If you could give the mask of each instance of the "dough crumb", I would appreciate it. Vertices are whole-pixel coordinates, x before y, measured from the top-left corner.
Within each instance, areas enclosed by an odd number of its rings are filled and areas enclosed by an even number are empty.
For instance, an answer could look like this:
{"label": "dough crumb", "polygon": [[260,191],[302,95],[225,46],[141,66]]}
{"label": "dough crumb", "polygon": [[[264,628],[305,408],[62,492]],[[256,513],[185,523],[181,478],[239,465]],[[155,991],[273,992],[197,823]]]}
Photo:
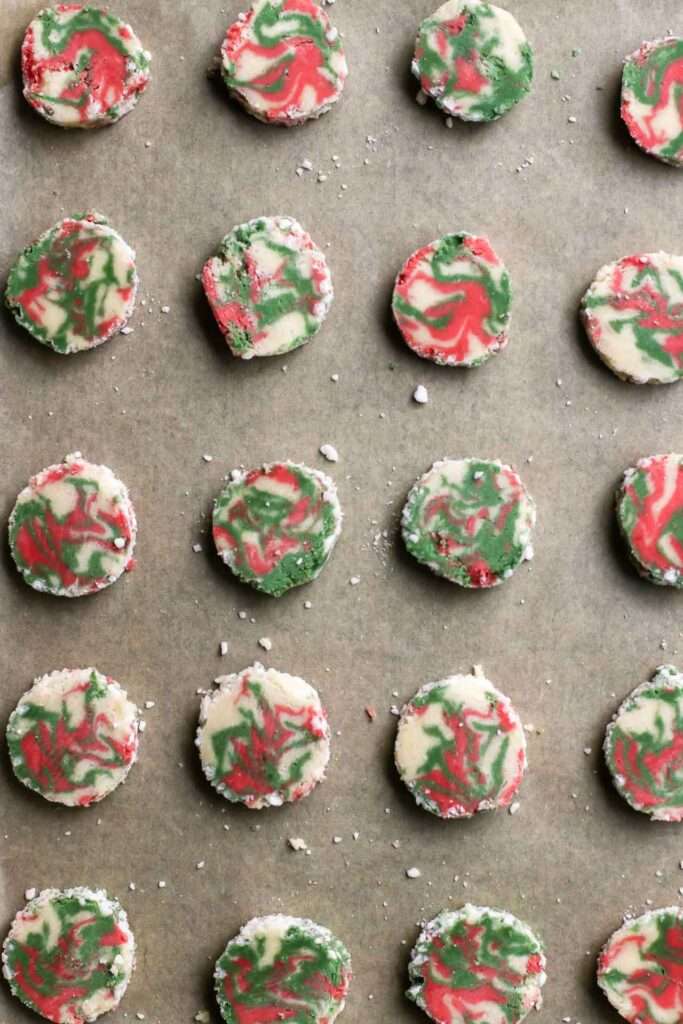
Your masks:
{"label": "dough crumb", "polygon": [[427,404],[429,400],[429,397],[427,389],[424,385],[420,384],[416,386],[416,387],[413,393],[413,398],[416,403],[421,404]]}
{"label": "dough crumb", "polygon": [[325,444],[321,445],[319,451],[328,462],[335,463],[339,461],[339,455],[336,447],[326,442]]}
{"label": "dough crumb", "polygon": [[422,873],[419,868],[415,867],[411,867],[411,868],[406,869],[405,875],[410,879],[415,879],[421,877]]}

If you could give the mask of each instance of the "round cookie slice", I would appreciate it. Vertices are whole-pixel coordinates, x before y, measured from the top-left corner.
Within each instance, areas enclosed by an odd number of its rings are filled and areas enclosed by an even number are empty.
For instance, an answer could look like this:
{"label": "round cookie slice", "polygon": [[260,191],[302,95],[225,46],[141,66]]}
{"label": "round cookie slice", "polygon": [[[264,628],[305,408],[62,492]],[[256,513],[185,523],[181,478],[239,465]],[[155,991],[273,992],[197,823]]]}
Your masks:
{"label": "round cookie slice", "polygon": [[124,781],[137,757],[138,747],[139,712],[120,685],[93,668],[56,671],[35,680],[31,689],[22,696],[8,722],[7,737],[11,763],[17,778],[29,788],[39,793],[48,800],[68,806],[84,807],[103,799]]}
{"label": "round cookie slice", "polygon": [[66,457],[63,463],[51,466],[34,476],[18,496],[9,520],[9,541],[13,559],[26,582],[36,590],[62,597],[78,597],[97,592],[116,582],[123,572],[134,568],[133,554],[137,533],[136,515],[127,488],[108,467],[88,462],[77,452]]}
{"label": "round cookie slice", "polygon": [[626,470],[616,498],[617,521],[632,560],[639,574],[653,584],[683,587],[683,456],[674,452],[643,458],[632,468]]}
{"label": "round cookie slice", "polygon": [[10,273],[4,299],[18,323],[42,343],[60,354],[70,354],[99,346],[124,328],[133,312],[138,285],[135,253],[100,213],[91,212],[62,220],[21,253]]}
{"label": "round cookie slice", "polygon": [[611,1004],[624,1019],[632,1024],[679,1024],[683,1019],[683,989],[681,985],[681,950],[683,946],[683,911],[679,906],[651,910],[638,918],[628,920],[610,937],[599,956],[597,974],[598,984]]}
{"label": "round cookie slice", "polygon": [[531,48],[524,33],[516,20],[508,11],[482,0],[449,0],[420,24],[412,66],[413,73],[419,80],[423,93],[431,97],[444,112],[467,121],[488,122],[501,117],[530,91],[533,77],[533,57]]}
{"label": "round cookie slice", "polygon": [[630,256],[602,267],[582,300],[581,315],[589,340],[599,356],[618,377],[637,384],[677,382],[683,375],[683,257],[659,252]]}
{"label": "round cookie slice", "polygon": [[617,791],[634,809],[649,815],[652,820],[674,822],[683,821],[683,676],[671,665],[659,666],[650,680],[637,687],[622,704],[607,728],[604,744],[605,759]]}
{"label": "round cookie slice", "polygon": [[423,247],[412,254],[397,276],[392,303],[394,318],[407,345],[419,356],[441,365],[472,367],[482,364],[508,344],[511,298],[510,280],[504,265],[485,238],[462,232],[446,236]]}
{"label": "round cookie slice", "polygon": [[546,980],[546,960],[541,942],[526,924],[508,912],[467,904],[458,910],[445,910],[425,925],[412,952],[409,967],[411,985],[405,994],[438,1024],[471,1024],[475,1021],[485,1024],[520,1024],[532,1009],[541,1010],[542,990]]}
{"label": "round cookie slice", "polygon": [[325,257],[299,223],[291,217],[260,217],[236,227],[223,239],[218,254],[207,261],[202,272],[203,287],[216,320],[233,355],[244,359],[285,354],[309,342],[323,324],[333,301],[332,281]]}
{"label": "round cookie slice", "polygon": [[125,912],[119,903],[104,892],[80,887],[66,890],[45,889],[15,916],[2,950],[3,972],[14,995],[37,1014],[55,1024],[85,1024],[116,1008],[124,996],[135,966],[135,941]]}
{"label": "round cookie slice", "polygon": [[439,460],[411,489],[402,513],[402,533],[407,550],[419,562],[427,566],[436,574],[467,588],[488,588],[498,585],[508,578],[522,562],[533,557],[531,539],[536,517],[535,505],[520,478],[512,468],[499,462],[469,458]]}
{"label": "round cookie slice", "polygon": [[622,80],[621,115],[634,141],[647,153],[672,166],[683,167],[683,111],[680,100],[680,91],[683,80],[683,38],[669,36],[663,39],[644,42],[638,50],[625,59]]}
{"label": "round cookie slice", "polygon": [[276,914],[251,919],[229,943],[217,962],[214,977],[215,989],[222,1017],[227,1024],[243,1024],[247,1022],[290,1021],[294,1024],[332,1024],[343,1010],[351,979],[351,959],[346,947],[327,929],[307,919]]}
{"label": "round cookie slice", "polygon": [[334,482],[320,471],[289,462],[279,462],[248,471],[234,470],[229,483],[215,501],[213,513],[213,537],[219,556],[237,577],[264,593],[278,598],[290,589],[310,582],[318,576],[329,558],[341,531],[342,513]]}
{"label": "round cookie slice", "polygon": [[442,818],[470,818],[477,812],[509,806],[518,790],[527,766],[525,737],[522,724],[509,699],[480,674],[455,676],[423,686],[401,711],[394,753],[396,766],[403,781],[421,807]]}
{"label": "round cookie slice", "polygon": [[340,35],[317,0],[255,0],[250,9],[242,14],[229,28],[221,50],[223,79],[230,93],[259,121],[289,127],[299,125],[328,111],[341,95],[349,71]]}
{"label": "round cookie slice", "polygon": [[151,56],[144,48],[130,26],[114,15],[97,7],[72,3],[63,3],[40,11],[27,28],[22,46],[22,68],[24,95],[29,104],[48,121],[63,128],[96,128],[114,123],[133,109],[149,82]]}
{"label": "round cookie slice", "polygon": [[330,728],[317,691],[304,680],[256,663],[245,671],[215,679],[219,687],[202,698],[196,741],[204,773],[215,789],[230,801],[244,803],[248,808],[257,810],[299,800],[308,795],[324,777],[330,754]]}

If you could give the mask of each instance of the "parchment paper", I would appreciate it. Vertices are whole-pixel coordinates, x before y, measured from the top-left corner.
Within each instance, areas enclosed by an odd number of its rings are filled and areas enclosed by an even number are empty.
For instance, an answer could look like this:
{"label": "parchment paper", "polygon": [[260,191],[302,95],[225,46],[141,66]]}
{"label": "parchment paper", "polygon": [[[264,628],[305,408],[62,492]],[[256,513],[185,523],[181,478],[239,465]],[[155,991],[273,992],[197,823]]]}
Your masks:
{"label": "parchment paper", "polygon": [[[343,101],[318,123],[290,132],[260,126],[237,108],[205,74],[240,0],[117,0],[115,10],[129,19],[154,55],[152,85],[131,117],[99,134],[63,133],[34,116],[19,94],[17,55],[23,31],[38,5],[30,0],[3,0],[0,16],[0,272],[4,278],[18,250],[64,214],[94,206],[137,248],[143,287],[132,334],[91,353],[64,359],[42,348],[3,316],[0,328],[0,510],[4,519],[29,476],[74,449],[112,466],[131,489],[140,521],[139,569],[99,596],[69,602],[35,594],[21,580],[5,555],[0,566],[1,722],[34,677],[58,667],[94,665],[120,680],[138,703],[153,699],[139,761],[125,786],[99,806],[80,812],[52,807],[14,781],[5,754],[0,759],[0,927],[4,934],[28,886],[101,886],[124,901],[139,944],[138,969],[113,1024],[144,1014],[149,1024],[185,1024],[202,1008],[218,1019],[211,991],[212,965],[226,942],[250,916],[277,911],[312,917],[331,928],[351,949],[355,976],[343,1021],[405,1023],[424,1019],[402,996],[417,921],[467,900],[507,908],[532,924],[548,945],[549,979],[539,1024],[568,1016],[585,1024],[617,1019],[593,984],[595,955],[626,909],[678,903],[683,837],[677,826],[651,824],[613,796],[599,753],[604,726],[622,698],[661,662],[683,660],[681,595],[641,582],[627,564],[612,527],[612,494],[623,469],[645,453],[682,449],[681,386],[641,389],[621,383],[588,353],[576,316],[578,299],[600,265],[636,250],[683,250],[680,174],[639,153],[619,124],[617,103],[621,60],[644,40],[682,29],[677,0],[517,0],[512,6],[536,50],[534,93],[504,119],[488,127],[446,126],[434,109],[417,106],[409,63],[416,26],[434,5],[428,0],[339,0],[330,13],[344,35],[351,72]],[[446,824],[417,809],[394,775],[391,754],[396,721],[389,711],[424,683],[477,664],[512,698],[525,723],[535,726],[519,813]],[[328,781],[299,806],[257,814],[232,808],[209,790],[198,769],[193,743],[200,687],[257,659],[302,676],[319,688],[336,734]],[[241,363],[228,355],[194,278],[227,229],[251,216],[279,213],[295,215],[328,251],[337,297],[326,327],[314,342],[289,358]],[[535,560],[496,592],[465,593],[412,564],[395,538],[397,515],[413,479],[443,455],[499,457],[519,468],[539,507]],[[273,602],[236,583],[216,558],[206,530],[210,502],[231,467],[280,458],[304,461],[334,473],[346,514],[345,532],[326,571],[314,585]],[[437,368],[415,358],[399,341],[388,311],[393,276],[416,246],[459,228],[487,233],[510,269],[516,294],[511,345],[486,367],[469,373]],[[0,987],[0,1024],[34,1020]],[[341,461],[330,468],[317,452],[324,441],[338,446]],[[423,408],[410,399],[419,382],[431,398]],[[289,849],[291,836],[307,840],[311,856]],[[313,173],[294,173],[304,157],[313,161]],[[269,655],[256,642],[271,638]]]}

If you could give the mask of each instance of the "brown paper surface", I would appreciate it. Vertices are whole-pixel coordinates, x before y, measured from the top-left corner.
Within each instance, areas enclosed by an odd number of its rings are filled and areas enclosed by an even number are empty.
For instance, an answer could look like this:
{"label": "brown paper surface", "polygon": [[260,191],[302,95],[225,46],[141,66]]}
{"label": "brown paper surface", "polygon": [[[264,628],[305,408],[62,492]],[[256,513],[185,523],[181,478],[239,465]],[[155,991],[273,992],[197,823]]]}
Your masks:
{"label": "brown paper surface", "polygon": [[[41,121],[20,98],[17,56],[23,30],[38,5],[30,0],[3,0],[0,16],[0,266],[3,277],[20,249],[63,215],[90,207],[102,210],[138,252],[143,299],[132,322],[136,331],[93,352],[64,359],[45,350],[4,316],[0,322],[0,509],[4,519],[29,476],[74,449],[111,466],[131,488],[140,523],[137,570],[101,595],[71,602],[31,592],[4,555],[0,567],[1,722],[36,675],[61,667],[94,665],[121,681],[139,704],[152,699],[139,760],[125,786],[97,807],[77,812],[49,805],[14,781],[4,752],[0,762],[0,927],[4,934],[28,887],[90,885],[122,898],[140,946],[137,971],[113,1024],[144,1014],[149,1024],[182,1024],[203,1008],[218,1019],[211,990],[212,963],[248,917],[278,911],[310,917],[331,928],[352,952],[355,976],[343,1021],[409,1023],[424,1018],[402,995],[416,922],[467,900],[509,909],[529,922],[547,943],[549,980],[539,1024],[569,1016],[586,1024],[616,1018],[593,984],[595,955],[626,909],[677,904],[683,839],[677,826],[652,825],[614,796],[600,763],[603,727],[624,696],[661,662],[683,660],[681,595],[640,581],[627,563],[612,526],[612,493],[623,469],[644,454],[682,449],[681,387],[639,388],[621,383],[589,354],[577,320],[577,302],[599,265],[635,251],[681,251],[681,174],[639,153],[617,118],[621,59],[646,39],[681,29],[677,0],[517,0],[513,8],[536,50],[536,77],[532,95],[495,125],[447,127],[431,106],[419,107],[409,65],[415,28],[433,6],[424,0],[338,0],[330,15],[344,35],[351,73],[341,104],[317,123],[288,132],[255,124],[205,75],[239,0],[118,0],[115,10],[129,19],[154,56],[152,85],[133,114],[98,134],[65,133]],[[423,684],[477,664],[512,698],[524,722],[535,725],[519,814],[489,814],[470,822],[442,822],[415,808],[391,767],[396,720],[389,711]],[[304,677],[319,688],[336,734],[328,780],[300,806],[252,814],[226,804],[203,782],[193,747],[200,688],[258,659]],[[337,299],[318,339],[290,357],[241,363],[228,355],[194,278],[225,232],[250,216],[283,213],[296,216],[328,252]],[[493,593],[466,593],[414,565],[396,542],[397,516],[413,479],[443,455],[498,457],[517,466],[539,506],[535,561]],[[307,462],[334,474],[346,515],[343,537],[320,580],[275,602],[237,584],[216,558],[206,531],[210,504],[229,469],[280,457]],[[417,245],[459,228],[487,234],[511,271],[515,295],[511,345],[485,367],[468,373],[438,368],[415,358],[399,341],[388,311],[393,276]],[[34,1020],[0,985],[0,1024]],[[324,441],[339,448],[340,462],[330,468],[317,452]],[[430,390],[426,407],[411,401],[418,382]],[[310,857],[288,848],[291,836],[307,840]],[[316,170],[298,178],[296,168],[306,157]]]}

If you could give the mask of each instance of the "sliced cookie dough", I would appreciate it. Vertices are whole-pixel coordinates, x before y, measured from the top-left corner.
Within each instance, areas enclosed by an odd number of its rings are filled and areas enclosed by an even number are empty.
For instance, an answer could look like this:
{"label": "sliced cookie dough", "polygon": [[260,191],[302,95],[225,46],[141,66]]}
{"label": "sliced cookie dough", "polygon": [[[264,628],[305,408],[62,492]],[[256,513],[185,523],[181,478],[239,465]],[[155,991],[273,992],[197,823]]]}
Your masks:
{"label": "sliced cookie dough", "polygon": [[22,46],[22,70],[24,95],[29,104],[48,121],[63,128],[96,128],[114,123],[133,109],[149,82],[151,56],[144,48],[130,26],[114,15],[95,6],[64,3],[40,11],[27,28]]}
{"label": "sliced cookie dough", "polygon": [[418,78],[423,92],[434,99],[437,105],[447,114],[467,121],[484,122],[495,120],[507,112],[530,91],[533,77],[533,54],[525,34],[514,17],[506,10],[482,0],[449,0],[420,24],[412,66],[413,74]]}
{"label": "sliced cookie dough", "polygon": [[650,680],[637,687],[621,705],[607,729],[604,744],[605,759],[617,791],[634,809],[649,815],[652,820],[674,822],[683,821],[683,676],[671,665],[659,666]]}
{"label": "sliced cookie dough", "polygon": [[325,257],[299,223],[291,217],[260,217],[235,227],[222,241],[218,254],[207,261],[202,272],[203,287],[215,318],[233,355],[244,359],[285,354],[307,343],[320,329],[330,309],[333,299],[332,281]]}
{"label": "sliced cookie dough", "polygon": [[255,810],[297,801],[307,796],[324,777],[330,754],[330,728],[317,691],[302,679],[256,663],[240,673],[219,677],[216,681],[219,688],[202,697],[196,741],[204,774],[219,793],[232,802],[240,802]]}
{"label": "sliced cookie dough", "polygon": [[677,382],[683,375],[683,257],[659,252],[629,256],[602,267],[582,300],[581,315],[590,342],[599,356],[618,377],[637,384]]}
{"label": "sliced cookie dough", "polygon": [[351,979],[351,959],[346,947],[327,929],[309,920],[277,914],[251,919],[229,943],[216,964],[214,979],[216,993],[221,1013],[226,1024],[241,1024],[285,1020],[295,1024],[332,1024],[343,1010]]}
{"label": "sliced cookie dough", "polygon": [[679,1024],[683,1019],[683,988],[681,984],[681,950],[683,946],[683,908],[669,907],[650,911],[637,918],[628,920],[610,937],[599,956],[597,974],[598,984],[611,1004],[624,1019],[632,1024]]}
{"label": "sliced cookie dough", "polygon": [[421,248],[410,256],[397,276],[392,303],[394,318],[407,345],[419,356],[441,365],[469,367],[479,366],[508,344],[511,298],[510,280],[504,265],[485,238],[462,232],[448,235]]}
{"label": "sliced cookie dough", "polygon": [[512,468],[499,462],[468,458],[459,460],[449,459],[436,462],[426,474],[417,481],[410,492],[402,513],[402,533],[408,552],[419,562],[427,566],[436,574],[467,588],[491,588],[506,580],[523,561],[533,557],[531,539],[536,517],[535,504],[518,475]]}
{"label": "sliced cookie dough", "polygon": [[644,42],[638,50],[625,59],[622,80],[621,115],[634,141],[646,152],[664,162],[677,167],[683,167],[683,109],[680,96],[683,79],[683,38],[669,36],[663,39]]}
{"label": "sliced cookie dough", "polygon": [[668,453],[643,458],[632,468],[626,470],[616,498],[616,512],[619,528],[626,543],[631,559],[640,575],[651,583],[683,588],[683,454]]}
{"label": "sliced cookie dough", "polygon": [[45,889],[15,916],[2,950],[3,973],[14,995],[36,1013],[55,1024],[85,1024],[116,1008],[124,995],[135,967],[135,941],[125,912],[119,903],[104,892],[80,887],[66,890]]}
{"label": "sliced cookie dough", "polygon": [[9,520],[9,541],[12,555],[18,569],[28,584],[37,590],[61,597],[78,597],[97,592],[116,582],[122,573],[134,567],[133,553],[137,534],[137,521],[127,487],[105,466],[87,462],[78,452],[67,456],[63,463],[51,466],[34,476],[18,496]]}
{"label": "sliced cookie dough", "polygon": [[61,354],[69,354],[97,347],[122,330],[133,313],[138,285],[135,253],[100,213],[91,212],[62,220],[21,253],[10,273],[4,299],[18,323],[40,342]]}
{"label": "sliced cookie dough", "polygon": [[442,818],[470,818],[477,812],[509,806],[521,784],[526,767],[526,742],[522,724],[509,699],[481,675],[457,675],[422,687],[402,709],[394,752],[396,766],[403,781],[421,807]]}
{"label": "sliced cookie dough", "polygon": [[16,776],[25,785],[50,801],[69,806],[84,807],[103,799],[123,782],[138,755],[139,712],[120,685],[93,668],[56,671],[36,679],[31,689],[22,696],[8,721],[7,738],[11,763]]}
{"label": "sliced cookie dough", "polygon": [[229,28],[221,51],[223,79],[229,91],[251,115],[263,122],[291,127],[322,116],[339,99],[349,72],[340,35],[317,0],[257,0]]}
{"label": "sliced cookie dough", "polygon": [[470,1024],[476,1020],[486,1024],[520,1024],[531,1010],[541,1008],[546,962],[542,944],[530,927],[508,912],[467,904],[458,910],[445,910],[425,926],[412,952],[409,967],[411,986],[405,994],[438,1024]]}
{"label": "sliced cookie dough", "polygon": [[342,514],[334,482],[320,471],[289,462],[279,462],[248,471],[234,470],[230,481],[215,501],[213,513],[213,537],[219,556],[237,577],[262,592],[278,598],[293,587],[309,583],[317,577],[325,565],[341,532]]}

